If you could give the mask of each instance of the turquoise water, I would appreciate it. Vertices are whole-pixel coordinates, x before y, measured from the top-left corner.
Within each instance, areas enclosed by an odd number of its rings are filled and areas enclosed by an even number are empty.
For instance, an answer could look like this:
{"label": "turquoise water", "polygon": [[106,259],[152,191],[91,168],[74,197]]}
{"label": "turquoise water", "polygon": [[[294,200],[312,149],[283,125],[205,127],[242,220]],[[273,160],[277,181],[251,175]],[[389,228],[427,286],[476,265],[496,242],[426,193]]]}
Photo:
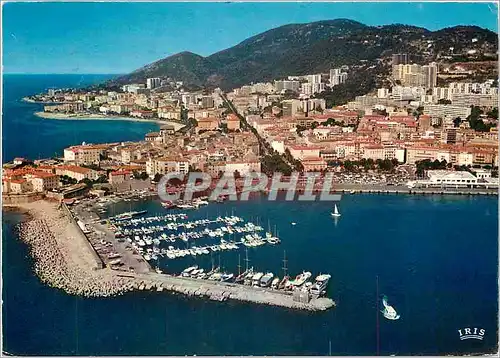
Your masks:
{"label": "turquoise water", "polygon": [[[496,197],[474,197],[385,195],[345,195],[338,206],[342,215],[336,223],[330,216],[331,204],[318,202],[269,202],[261,198],[247,202],[216,204],[188,213],[191,220],[233,213],[248,220],[277,228],[282,244],[275,246],[265,246],[249,250],[250,264],[263,271],[268,269],[281,276],[283,251],[286,250],[289,271],[295,274],[307,269],[315,274],[328,271],[332,276],[327,294],[339,305],[326,312],[312,313],[233,302],[219,303],[161,293],[137,292],[118,297],[102,299],[87,299],[71,296],[41,284],[33,274],[26,246],[17,239],[12,227],[19,218],[17,214],[6,214],[3,223],[3,328],[4,350],[15,354],[40,355],[80,354],[85,355],[250,355],[327,355],[330,341],[333,355],[376,355],[376,319],[380,319],[380,354],[459,354],[493,352],[497,349],[497,312],[498,210]],[[389,321],[376,311],[376,276],[378,276],[380,294],[385,294],[401,316],[399,321]],[[143,208],[152,213],[165,211],[157,201],[116,204],[113,213]],[[479,327],[486,330],[484,341],[460,341],[458,328]],[[226,252],[221,255],[221,262],[227,270],[237,272],[238,252]],[[165,260],[162,264],[165,270],[176,271],[193,263],[188,259],[178,262]],[[206,268],[210,268],[210,258],[204,257],[196,262]],[[86,132],[87,122],[80,122],[81,132]]]}

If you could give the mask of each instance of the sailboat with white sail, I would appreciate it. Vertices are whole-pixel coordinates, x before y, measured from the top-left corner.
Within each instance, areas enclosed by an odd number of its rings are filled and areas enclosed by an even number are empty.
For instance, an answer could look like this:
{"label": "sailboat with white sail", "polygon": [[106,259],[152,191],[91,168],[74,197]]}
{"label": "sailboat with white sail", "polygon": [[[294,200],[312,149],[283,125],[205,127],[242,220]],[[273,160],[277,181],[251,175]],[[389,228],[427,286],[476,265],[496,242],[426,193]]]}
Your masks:
{"label": "sailboat with white sail", "polygon": [[334,204],[334,210],[331,214],[332,217],[340,217],[341,215],[336,204]]}

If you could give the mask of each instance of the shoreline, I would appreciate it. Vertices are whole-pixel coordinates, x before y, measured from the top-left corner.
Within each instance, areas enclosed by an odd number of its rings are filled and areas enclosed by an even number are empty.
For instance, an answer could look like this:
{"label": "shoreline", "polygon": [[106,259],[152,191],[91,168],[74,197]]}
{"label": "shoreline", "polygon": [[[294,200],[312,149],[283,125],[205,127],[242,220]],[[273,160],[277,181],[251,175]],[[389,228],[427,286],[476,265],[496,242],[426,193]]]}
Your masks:
{"label": "shoreline", "polygon": [[112,121],[129,121],[134,122],[153,123],[159,125],[170,125],[174,126],[176,132],[185,126],[185,125],[178,122],[171,121],[167,121],[156,119],[151,120],[149,119],[115,116],[110,116],[94,114],[76,115],[57,113],[50,113],[38,111],[39,112],[34,112],[34,115],[40,118],[46,119],[59,120],[80,120],[85,121],[89,120]]}

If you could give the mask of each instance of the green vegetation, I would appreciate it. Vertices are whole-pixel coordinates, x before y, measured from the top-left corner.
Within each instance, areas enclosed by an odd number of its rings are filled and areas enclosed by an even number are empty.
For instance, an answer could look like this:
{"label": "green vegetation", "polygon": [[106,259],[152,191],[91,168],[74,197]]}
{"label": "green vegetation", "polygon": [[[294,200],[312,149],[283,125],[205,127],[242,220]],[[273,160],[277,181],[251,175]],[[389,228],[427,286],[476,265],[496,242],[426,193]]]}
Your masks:
{"label": "green vegetation", "polygon": [[[142,81],[149,77],[168,77],[181,81],[186,85],[203,86],[210,88],[220,87],[225,90],[241,86],[252,82],[269,81],[291,75],[301,75],[327,71],[331,68],[344,65],[353,66],[363,61],[371,75],[357,69],[349,70],[349,77],[360,76],[343,85],[336,86],[327,96],[329,105],[343,103],[374,88],[375,77],[382,70],[382,64],[379,59],[385,58],[396,52],[420,53],[425,41],[433,41],[433,60],[439,55],[448,54],[450,46],[454,46],[457,52],[469,47],[471,38],[477,38],[485,52],[496,52],[497,36],[494,32],[476,27],[455,27],[432,32],[418,27],[402,25],[391,25],[376,27],[367,26],[355,21],[344,19],[338,19],[302,24],[284,25],[249,38],[235,46],[205,57],[188,52],[182,52],[147,65],[129,74],[111,81],[108,85],[114,85]],[[377,68],[369,68],[371,64]],[[464,28],[467,32],[464,37]]]}
{"label": "green vegetation", "polygon": [[416,173],[418,176],[422,176],[426,170],[430,170],[447,169],[448,165],[447,161],[446,160],[440,161],[436,160],[432,161],[428,159],[423,160],[415,162],[417,168]]}
{"label": "green vegetation", "polygon": [[147,180],[149,177],[147,173],[145,172],[133,171],[133,173],[134,179],[141,180]]}
{"label": "green vegetation", "polygon": [[279,172],[286,176],[291,175],[292,171],[290,167],[283,159],[281,155],[274,153],[276,154],[266,155],[262,158],[261,168],[263,173],[270,175],[274,173]]}
{"label": "green vegetation", "polygon": [[397,165],[399,165],[398,159],[386,159],[382,160],[380,159],[374,160],[370,158],[367,159],[363,158],[361,160],[357,161],[346,160],[342,162],[337,162],[333,161],[328,163],[329,166],[335,166],[342,165],[345,171],[350,172],[357,172],[373,170],[381,172],[392,173]]}
{"label": "green vegetation", "polygon": [[[480,120],[480,115],[484,114],[480,107],[472,106],[471,109],[471,114],[466,118],[469,122],[470,128],[480,132],[486,132],[490,131],[490,128],[492,128],[496,127],[496,124],[492,123],[485,124],[481,118]],[[498,116],[498,109],[496,108],[495,107],[497,116]],[[493,112],[493,114],[495,114],[494,110],[489,113]]]}

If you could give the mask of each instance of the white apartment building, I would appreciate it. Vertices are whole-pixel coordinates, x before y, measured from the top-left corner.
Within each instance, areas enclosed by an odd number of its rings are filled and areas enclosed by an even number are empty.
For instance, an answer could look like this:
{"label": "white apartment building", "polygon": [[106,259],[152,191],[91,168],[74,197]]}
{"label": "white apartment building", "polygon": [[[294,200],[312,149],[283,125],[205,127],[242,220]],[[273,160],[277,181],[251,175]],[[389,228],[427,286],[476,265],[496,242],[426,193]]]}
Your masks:
{"label": "white apartment building", "polygon": [[275,91],[279,93],[280,92],[287,90],[295,91],[295,92],[299,91],[300,87],[300,82],[296,80],[279,80],[274,82]]}
{"label": "white apartment building", "polygon": [[443,124],[448,124],[452,122],[455,118],[459,117],[464,121],[471,113],[471,108],[451,105],[429,104],[430,105],[425,105],[424,110],[424,114],[429,115],[433,117],[438,117],[443,119]]}
{"label": "white apartment building", "polygon": [[188,173],[189,169],[189,162],[188,160],[172,158],[156,158],[154,159],[150,158],[146,163],[146,173],[152,178],[157,174],[165,175],[166,173],[175,172],[184,174]]}
{"label": "white apartment building", "polygon": [[330,70],[330,86],[335,86],[340,84],[345,83],[346,80],[348,75],[339,68],[335,68]]}
{"label": "white apartment building", "polygon": [[146,87],[149,89],[154,89],[160,86],[161,84],[161,79],[159,78],[147,78],[146,83]]}

